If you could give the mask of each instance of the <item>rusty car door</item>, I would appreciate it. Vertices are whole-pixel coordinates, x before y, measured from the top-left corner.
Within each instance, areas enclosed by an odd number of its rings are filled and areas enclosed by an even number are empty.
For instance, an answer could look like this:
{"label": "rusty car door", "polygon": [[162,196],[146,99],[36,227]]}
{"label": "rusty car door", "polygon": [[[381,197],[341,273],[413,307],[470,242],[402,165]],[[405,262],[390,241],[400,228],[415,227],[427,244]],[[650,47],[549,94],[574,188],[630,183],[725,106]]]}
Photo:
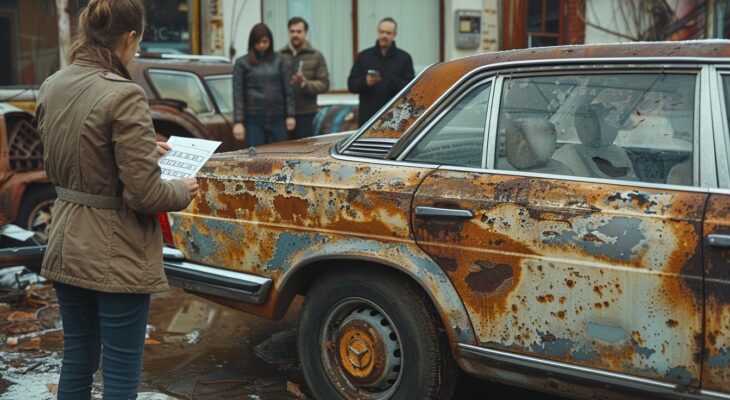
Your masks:
{"label": "rusty car door", "polygon": [[717,163],[719,189],[712,191],[706,209],[704,224],[704,253],[706,299],[705,306],[705,338],[704,365],[702,377],[702,386],[704,390],[730,392],[730,161],[728,157],[730,150],[730,115],[727,111],[730,106],[730,69],[711,74],[713,91],[713,115],[718,116],[713,119],[716,145],[715,147]]}
{"label": "rusty car door", "polygon": [[[700,187],[700,162],[695,150],[700,146],[701,121],[698,115],[700,76],[698,69],[676,71],[604,72],[551,75],[510,74],[497,80],[489,117],[490,145],[485,146],[483,168],[442,167],[425,178],[414,198],[412,216],[416,241],[447,272],[468,311],[481,348],[574,365],[693,387],[700,386],[703,342],[702,221],[707,192]],[[599,165],[571,165],[586,158],[564,155],[591,151],[599,154],[587,160]],[[598,139],[582,137],[589,124],[598,131]]]}

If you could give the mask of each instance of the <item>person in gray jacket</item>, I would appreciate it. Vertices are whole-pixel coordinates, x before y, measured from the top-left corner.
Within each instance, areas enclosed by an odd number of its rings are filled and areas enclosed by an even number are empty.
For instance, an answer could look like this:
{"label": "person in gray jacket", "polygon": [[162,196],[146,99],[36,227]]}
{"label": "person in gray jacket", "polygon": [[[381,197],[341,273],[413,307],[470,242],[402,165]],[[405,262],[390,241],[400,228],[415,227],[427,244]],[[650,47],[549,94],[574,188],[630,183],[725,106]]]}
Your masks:
{"label": "person in gray jacket", "polygon": [[313,135],[313,121],[318,111],[317,100],[317,95],[326,92],[329,88],[329,74],[323,54],[311,46],[307,40],[308,24],[302,17],[293,17],[288,21],[289,41],[286,46],[279,51],[292,68],[293,72],[290,82],[294,91],[296,127],[292,133],[292,137],[296,139],[308,137]]}
{"label": "person in gray jacket", "polygon": [[261,22],[253,27],[249,36],[248,53],[235,61],[233,83],[234,119],[233,136],[238,140],[244,140],[247,147],[255,146],[287,140],[287,130],[292,131],[296,126],[294,115],[295,111],[293,93],[289,80],[291,76],[291,68],[281,55],[273,51],[273,37],[269,28]]}

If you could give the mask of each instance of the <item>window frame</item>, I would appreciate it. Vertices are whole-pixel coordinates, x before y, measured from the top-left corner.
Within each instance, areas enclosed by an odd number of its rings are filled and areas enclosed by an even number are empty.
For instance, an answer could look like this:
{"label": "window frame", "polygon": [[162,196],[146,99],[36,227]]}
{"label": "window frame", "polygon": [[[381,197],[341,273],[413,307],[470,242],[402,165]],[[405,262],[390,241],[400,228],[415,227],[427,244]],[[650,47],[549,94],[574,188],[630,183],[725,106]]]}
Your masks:
{"label": "window frame", "polygon": [[[205,117],[217,114],[216,113],[217,109],[207,89],[198,75],[192,72],[175,70],[160,68],[148,68],[146,74],[151,86],[155,92],[156,96],[161,99],[166,99],[166,97],[162,96],[156,81],[154,80],[153,75],[157,73],[180,76],[193,77],[198,87],[204,95],[204,102],[210,111],[201,113],[193,112],[197,117]],[[176,99],[174,100],[185,101],[181,99]],[[190,109],[189,104],[186,108]]]}
{"label": "window frame", "polygon": [[730,67],[726,66],[710,66],[709,79],[710,81],[709,86],[717,89],[710,92],[712,103],[715,107],[712,112],[713,118],[713,132],[714,132],[716,164],[718,177],[718,187],[726,189],[730,188],[730,160],[727,159],[730,157],[730,123],[728,120],[730,113],[727,108],[729,99],[725,99],[723,77],[730,77]]}
{"label": "window frame", "polygon": [[214,103],[215,109],[218,113],[224,114],[233,113],[233,106],[231,103],[231,110],[226,112],[222,110],[218,101],[210,86],[210,81],[220,80],[227,79],[231,79],[231,85],[232,83],[232,74],[218,74],[214,75],[209,75],[204,77],[202,81],[205,81],[207,91],[211,101]]}
{"label": "window frame", "polygon": [[490,115],[492,108],[496,76],[492,75],[488,76],[480,76],[467,82],[448,99],[443,102],[447,104],[434,115],[410,142],[403,151],[401,151],[396,160],[412,163],[421,164],[430,164],[447,165],[433,162],[426,162],[405,160],[415,148],[421,140],[425,138],[440,121],[458,105],[461,100],[478,87],[485,84],[489,83],[489,97],[487,101],[487,108],[485,118],[485,123],[483,129],[482,158],[480,168],[484,167],[484,159],[483,155],[486,150],[487,134],[489,127]]}

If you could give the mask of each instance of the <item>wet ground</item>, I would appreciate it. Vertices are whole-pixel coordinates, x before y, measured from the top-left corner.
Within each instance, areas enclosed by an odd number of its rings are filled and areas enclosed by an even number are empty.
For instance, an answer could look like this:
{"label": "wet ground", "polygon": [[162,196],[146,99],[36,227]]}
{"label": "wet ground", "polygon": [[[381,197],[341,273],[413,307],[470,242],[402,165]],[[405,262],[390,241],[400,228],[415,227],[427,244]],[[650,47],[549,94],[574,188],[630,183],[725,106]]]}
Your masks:
{"label": "wet ground", "polygon": [[[153,296],[145,353],[141,391],[145,400],[184,399],[266,399],[270,400],[310,398],[296,359],[296,325],[302,298],[298,299],[281,321],[271,321],[259,318],[206,301],[177,289]],[[0,310],[0,339],[3,344],[0,354],[0,399],[53,399],[60,368],[62,342],[57,305],[49,284],[37,288],[19,304]],[[531,400],[560,400],[559,398],[487,382],[463,376],[455,399],[489,398]],[[100,378],[98,373],[94,389],[94,398],[101,398]],[[15,345],[13,338],[20,338]],[[36,332],[48,332],[41,335]]]}

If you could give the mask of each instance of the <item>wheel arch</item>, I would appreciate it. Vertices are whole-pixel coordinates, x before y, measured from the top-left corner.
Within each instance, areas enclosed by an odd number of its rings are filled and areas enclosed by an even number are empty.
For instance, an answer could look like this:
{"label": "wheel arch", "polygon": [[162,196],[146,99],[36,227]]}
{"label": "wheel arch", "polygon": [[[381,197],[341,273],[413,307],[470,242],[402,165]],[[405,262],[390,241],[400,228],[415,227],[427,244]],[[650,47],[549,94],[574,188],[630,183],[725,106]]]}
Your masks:
{"label": "wheel arch", "polygon": [[348,269],[356,268],[385,270],[399,274],[417,286],[427,297],[437,313],[453,347],[457,343],[465,343],[476,344],[476,337],[472,325],[465,308],[452,283],[440,267],[424,254],[414,254],[415,257],[402,257],[396,262],[391,259],[370,255],[346,253],[315,256],[299,262],[292,267],[282,278],[279,285],[280,291],[279,303],[277,307],[277,314],[283,315],[294,297],[298,294],[305,295],[314,282],[325,273],[332,272],[342,267],[343,262],[347,263]]}

